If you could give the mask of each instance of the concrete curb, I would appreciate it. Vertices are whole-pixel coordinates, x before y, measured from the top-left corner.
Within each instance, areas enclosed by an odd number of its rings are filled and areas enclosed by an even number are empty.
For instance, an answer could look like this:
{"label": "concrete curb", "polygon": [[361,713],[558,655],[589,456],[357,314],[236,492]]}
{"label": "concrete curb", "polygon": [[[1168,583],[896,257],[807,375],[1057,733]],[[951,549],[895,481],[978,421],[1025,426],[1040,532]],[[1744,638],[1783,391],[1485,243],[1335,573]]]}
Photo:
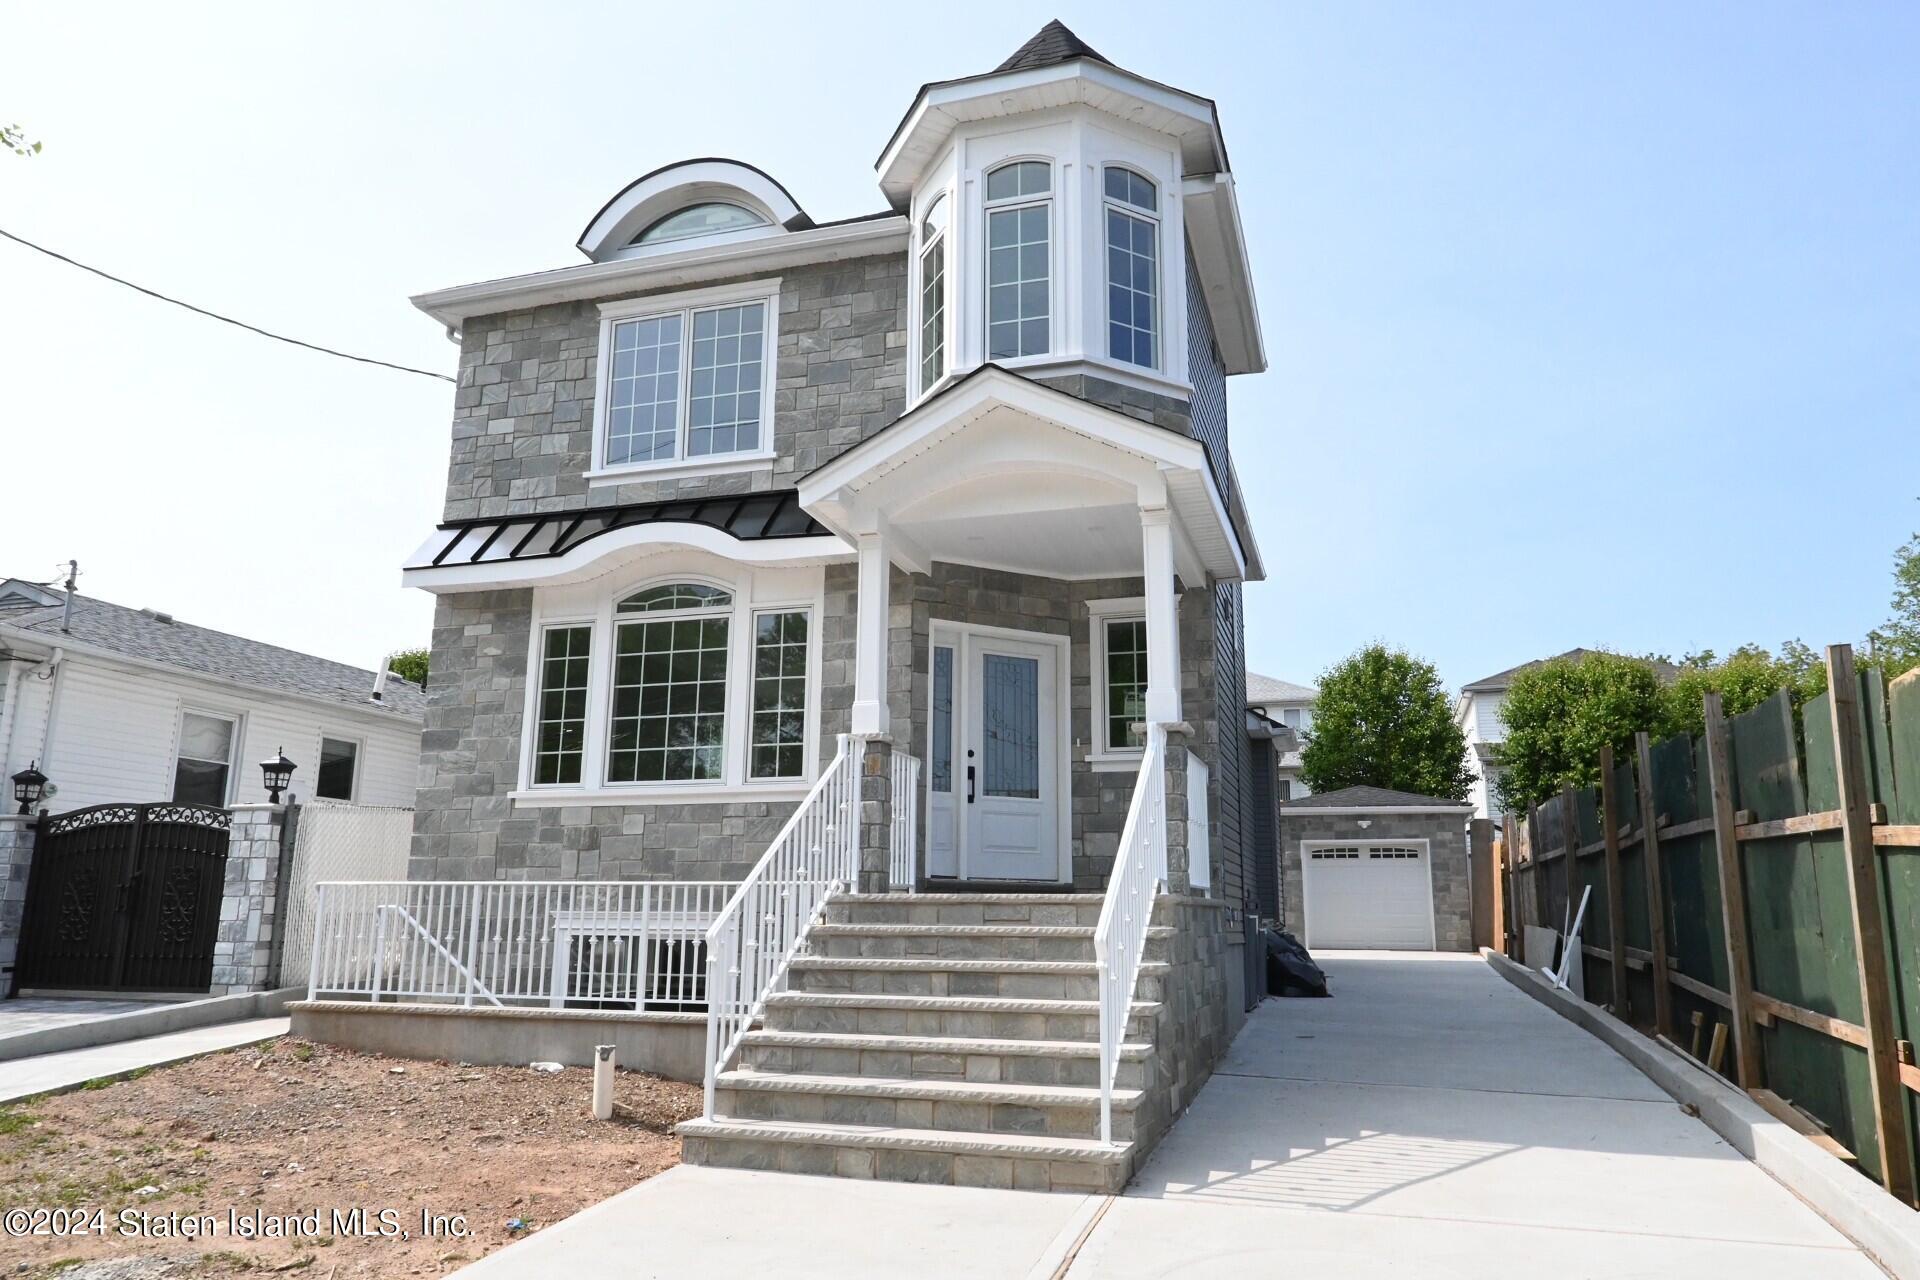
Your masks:
{"label": "concrete curb", "polygon": [[284,1015],[290,1002],[304,993],[305,988],[284,988],[276,991],[234,994],[173,1003],[158,1004],[153,1007],[40,1030],[0,1036],[0,1062],[103,1045],[232,1022]]}
{"label": "concrete curb", "polygon": [[1690,1059],[1639,1033],[1608,1013],[1550,985],[1544,977],[1484,947],[1480,952],[1493,970],[1522,991],[1607,1044],[1679,1102],[1693,1106],[1704,1123],[1868,1253],[1873,1260],[1897,1280],[1920,1280],[1920,1215],[1883,1192],[1878,1185],[1803,1138],[1752,1101],[1743,1091]]}

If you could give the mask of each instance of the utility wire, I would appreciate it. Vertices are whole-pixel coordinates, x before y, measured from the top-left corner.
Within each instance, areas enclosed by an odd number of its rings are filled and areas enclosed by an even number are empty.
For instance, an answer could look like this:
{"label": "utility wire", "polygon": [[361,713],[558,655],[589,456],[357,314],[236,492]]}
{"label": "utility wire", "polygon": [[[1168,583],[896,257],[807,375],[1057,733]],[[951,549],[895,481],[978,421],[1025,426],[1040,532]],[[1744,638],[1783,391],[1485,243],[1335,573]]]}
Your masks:
{"label": "utility wire", "polygon": [[348,360],[454,383],[455,378],[444,374],[341,351],[267,330],[155,291],[69,257],[0,228],[0,236],[52,258],[148,296],[215,320],[232,325],[270,339]]}

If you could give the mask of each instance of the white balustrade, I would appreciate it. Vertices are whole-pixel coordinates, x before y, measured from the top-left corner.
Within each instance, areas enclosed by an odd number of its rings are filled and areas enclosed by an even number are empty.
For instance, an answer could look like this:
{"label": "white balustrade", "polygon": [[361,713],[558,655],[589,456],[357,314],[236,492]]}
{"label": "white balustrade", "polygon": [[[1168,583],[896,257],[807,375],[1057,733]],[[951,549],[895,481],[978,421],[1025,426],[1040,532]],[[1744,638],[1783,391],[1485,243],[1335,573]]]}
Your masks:
{"label": "white balustrade", "polygon": [[1094,938],[1099,1010],[1100,1056],[1100,1140],[1110,1143],[1112,1096],[1118,1065],[1155,903],[1168,878],[1165,811],[1165,781],[1166,731],[1161,725],[1148,724],[1147,739]]}

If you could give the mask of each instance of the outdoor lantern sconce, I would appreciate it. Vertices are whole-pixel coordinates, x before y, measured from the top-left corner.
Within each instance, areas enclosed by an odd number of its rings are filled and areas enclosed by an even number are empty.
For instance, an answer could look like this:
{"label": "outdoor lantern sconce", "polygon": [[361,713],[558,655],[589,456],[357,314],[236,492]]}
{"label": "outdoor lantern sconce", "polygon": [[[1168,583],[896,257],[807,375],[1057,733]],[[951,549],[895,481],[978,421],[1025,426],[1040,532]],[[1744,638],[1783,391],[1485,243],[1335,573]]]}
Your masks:
{"label": "outdoor lantern sconce", "polygon": [[29,815],[32,806],[40,801],[44,794],[48,780],[47,776],[37,769],[37,761],[30,764],[28,768],[13,775],[11,779],[14,785],[14,794],[19,803],[18,815]]}
{"label": "outdoor lantern sconce", "polygon": [[261,763],[265,786],[269,793],[270,803],[278,804],[282,792],[288,788],[291,776],[297,767],[294,762],[285,757],[283,748],[279,748],[275,757]]}

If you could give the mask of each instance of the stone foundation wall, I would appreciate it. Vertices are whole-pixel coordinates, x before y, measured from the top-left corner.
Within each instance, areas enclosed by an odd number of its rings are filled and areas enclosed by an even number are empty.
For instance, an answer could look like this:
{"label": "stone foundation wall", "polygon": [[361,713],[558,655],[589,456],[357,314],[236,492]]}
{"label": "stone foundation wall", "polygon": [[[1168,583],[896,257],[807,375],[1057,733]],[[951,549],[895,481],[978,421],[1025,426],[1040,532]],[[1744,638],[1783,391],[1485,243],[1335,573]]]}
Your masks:
{"label": "stone foundation wall", "polygon": [[1135,1167],[1136,1171],[1164,1133],[1195,1099],[1230,1043],[1232,1027],[1228,965],[1239,961],[1229,947],[1230,904],[1214,899],[1163,895],[1156,904],[1153,924],[1173,926],[1164,999],[1155,1021],[1152,1083],[1136,1117]]}
{"label": "stone foundation wall", "polygon": [[220,919],[214,951],[210,994],[221,995],[264,990],[273,982],[272,965],[276,930],[282,927],[280,880],[285,808],[277,805],[234,805]]}

